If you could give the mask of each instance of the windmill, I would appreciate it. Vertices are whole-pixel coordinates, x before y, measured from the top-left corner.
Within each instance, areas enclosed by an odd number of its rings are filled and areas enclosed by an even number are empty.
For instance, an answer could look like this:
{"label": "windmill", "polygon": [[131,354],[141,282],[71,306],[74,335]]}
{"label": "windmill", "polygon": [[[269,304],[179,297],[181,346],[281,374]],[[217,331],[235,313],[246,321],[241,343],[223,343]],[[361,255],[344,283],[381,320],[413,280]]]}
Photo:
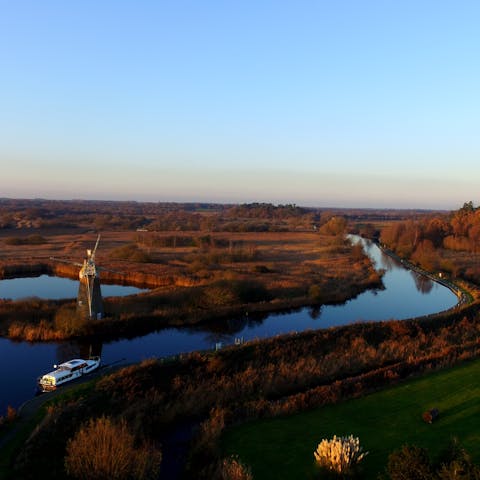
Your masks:
{"label": "windmill", "polygon": [[100,239],[100,235],[98,235],[94,250],[87,249],[87,258],[84,259],[84,262],[79,272],[79,289],[77,301],[77,310],[85,316],[91,319],[100,319],[103,315],[103,305],[100,287],[99,274],[95,264],[95,255]]}
{"label": "windmill", "polygon": [[100,235],[98,235],[94,250],[87,249],[87,256],[84,260],[83,264],[61,260],[52,257],[53,260],[69,263],[80,267],[79,276],[79,287],[77,299],[77,311],[83,318],[94,319],[100,319],[103,315],[103,305],[100,287],[100,283],[98,269],[95,264],[95,255],[100,239]]}

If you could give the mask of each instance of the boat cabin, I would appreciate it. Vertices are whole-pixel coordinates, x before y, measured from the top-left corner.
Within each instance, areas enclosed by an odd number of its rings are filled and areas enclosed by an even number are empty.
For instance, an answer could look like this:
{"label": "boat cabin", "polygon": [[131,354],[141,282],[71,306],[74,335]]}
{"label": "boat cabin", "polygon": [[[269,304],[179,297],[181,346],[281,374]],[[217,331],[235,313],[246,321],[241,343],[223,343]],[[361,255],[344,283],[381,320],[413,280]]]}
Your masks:
{"label": "boat cabin", "polygon": [[54,365],[55,370],[44,375],[39,379],[39,383],[43,389],[52,390],[56,388],[57,386],[96,369],[100,363],[100,357],[95,357],[90,360],[74,359],[59,365]]}

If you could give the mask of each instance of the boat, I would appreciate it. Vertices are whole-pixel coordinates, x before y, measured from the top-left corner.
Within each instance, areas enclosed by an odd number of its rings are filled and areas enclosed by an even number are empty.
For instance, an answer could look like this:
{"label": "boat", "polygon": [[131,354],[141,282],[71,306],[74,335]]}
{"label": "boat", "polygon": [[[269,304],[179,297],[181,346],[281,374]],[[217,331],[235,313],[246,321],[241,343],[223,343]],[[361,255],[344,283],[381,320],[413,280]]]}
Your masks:
{"label": "boat", "polygon": [[41,392],[53,391],[59,386],[64,384],[91,372],[100,367],[101,361],[100,357],[91,357],[88,359],[73,359],[58,365],[54,365],[54,370],[38,378],[38,386]]}

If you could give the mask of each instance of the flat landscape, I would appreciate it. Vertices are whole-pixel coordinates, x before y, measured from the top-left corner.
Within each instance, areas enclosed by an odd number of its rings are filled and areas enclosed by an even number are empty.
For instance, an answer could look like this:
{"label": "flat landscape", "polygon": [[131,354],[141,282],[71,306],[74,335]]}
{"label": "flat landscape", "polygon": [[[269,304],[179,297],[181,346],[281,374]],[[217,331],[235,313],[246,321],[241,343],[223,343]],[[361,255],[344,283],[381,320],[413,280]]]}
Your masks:
{"label": "flat landscape", "polygon": [[[193,324],[228,315],[249,312],[266,312],[295,307],[345,301],[367,288],[381,287],[381,277],[359,246],[355,247],[345,240],[346,220],[332,212],[320,212],[288,206],[255,205],[240,207],[212,206],[208,209],[193,206],[136,204],[129,206],[135,212],[121,217],[120,209],[129,210],[123,204],[95,204],[86,206],[65,202],[61,207],[45,201],[41,207],[33,208],[36,202],[14,205],[18,212],[11,214],[12,206],[4,206],[4,228],[0,230],[0,277],[7,278],[45,273],[77,279],[79,270],[87,249],[92,249],[99,233],[101,238],[95,257],[102,282],[128,284],[151,290],[134,298],[113,298],[105,300],[105,321],[86,326],[80,322],[68,326],[68,332],[54,326],[59,304],[18,302],[0,301],[0,333],[7,336],[32,340],[56,339],[93,334],[107,336],[113,320],[132,335],[136,327],[129,325],[139,318],[152,329],[173,325]],[[74,317],[75,304],[62,304],[65,318],[68,307]],[[90,225],[102,226],[101,230],[92,231]],[[31,318],[31,310],[44,313]]]}
{"label": "flat landscape", "polygon": [[[389,456],[404,444],[426,447],[432,460],[441,459],[450,437],[456,436],[473,454],[479,426],[476,379],[479,373],[478,256],[473,240],[478,210],[468,204],[456,212],[315,210],[288,205],[254,204],[241,205],[131,204],[0,200],[0,270],[2,278],[48,274],[78,279],[79,265],[99,237],[95,258],[101,281],[148,288],[138,295],[104,298],[104,315],[102,319],[84,317],[76,307],[76,299],[46,300],[34,297],[0,301],[0,335],[21,342],[56,342],[60,351],[66,341],[108,342],[135,337],[140,341],[149,333],[168,328],[212,327],[212,332],[237,314],[246,317],[308,306],[320,312],[323,305],[344,302],[369,289],[384,289],[385,270],[377,271],[361,246],[350,243],[348,233],[362,234],[390,253],[384,267],[392,270],[395,255],[404,277],[425,297],[434,288],[433,280],[441,280],[455,290],[463,301],[446,310],[407,320],[381,320],[256,339],[212,351],[199,351],[170,358],[155,358],[101,374],[99,380],[56,400],[38,415],[38,427],[13,437],[2,460],[7,478],[32,478],[36,472],[55,467],[51,478],[68,478],[66,464],[81,459],[67,446],[91,437],[101,441],[104,431],[131,446],[129,470],[143,464],[143,474],[125,474],[138,478],[156,477],[231,480],[317,478],[313,452],[320,440],[337,435],[356,435],[369,453],[356,477],[369,480],[385,469]],[[0,431],[15,431],[15,410],[9,409],[0,424]],[[430,426],[422,422],[422,412],[438,407],[441,418]],[[479,462],[475,452],[470,461]]]}
{"label": "flat landscape", "polygon": [[[219,2],[215,1],[46,1],[2,2],[0,37],[0,166],[0,480],[338,480],[480,480],[480,155],[479,34],[480,2],[396,1]],[[29,403],[35,386],[41,390],[58,390],[54,398]],[[94,371],[99,375],[76,388],[74,382]]]}

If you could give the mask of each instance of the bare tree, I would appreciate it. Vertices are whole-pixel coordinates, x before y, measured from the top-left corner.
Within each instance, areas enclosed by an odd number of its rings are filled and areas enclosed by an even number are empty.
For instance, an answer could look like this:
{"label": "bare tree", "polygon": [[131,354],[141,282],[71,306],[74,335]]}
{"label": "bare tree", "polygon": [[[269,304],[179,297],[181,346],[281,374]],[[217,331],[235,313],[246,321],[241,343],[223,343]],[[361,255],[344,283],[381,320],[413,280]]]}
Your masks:
{"label": "bare tree", "polygon": [[74,478],[81,480],[112,479],[119,480],[142,479],[150,479],[157,478],[161,460],[161,451],[145,445],[136,447],[134,436],[130,433],[124,419],[117,424],[107,417],[101,417],[97,419],[90,419],[67,444],[65,462],[66,472]]}

